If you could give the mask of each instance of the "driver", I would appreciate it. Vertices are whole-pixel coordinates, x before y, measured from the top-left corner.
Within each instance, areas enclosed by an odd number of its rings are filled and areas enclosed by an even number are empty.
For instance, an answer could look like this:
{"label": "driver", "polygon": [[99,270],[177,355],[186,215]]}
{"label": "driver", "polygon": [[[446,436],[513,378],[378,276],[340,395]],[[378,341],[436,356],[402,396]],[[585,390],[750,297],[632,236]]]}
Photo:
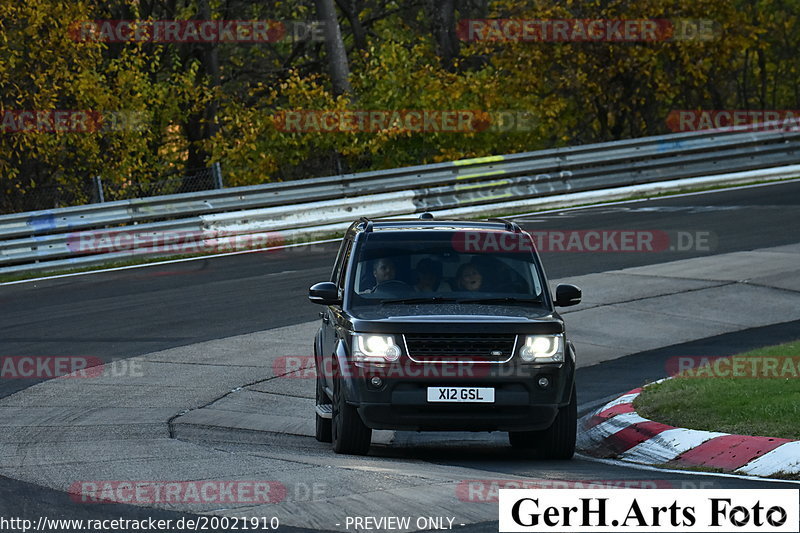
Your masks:
{"label": "driver", "polygon": [[394,261],[389,258],[382,258],[375,262],[373,269],[373,275],[376,282],[376,286],[384,282],[394,280],[396,277],[396,267]]}

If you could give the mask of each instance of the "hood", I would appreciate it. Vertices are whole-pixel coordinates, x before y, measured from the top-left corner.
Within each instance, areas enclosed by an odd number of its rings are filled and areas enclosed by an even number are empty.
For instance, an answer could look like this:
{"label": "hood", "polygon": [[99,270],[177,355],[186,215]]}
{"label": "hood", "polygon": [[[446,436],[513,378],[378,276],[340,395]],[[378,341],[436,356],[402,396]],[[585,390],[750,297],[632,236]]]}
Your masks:
{"label": "hood", "polygon": [[555,333],[563,331],[563,323],[560,317],[547,309],[529,306],[445,303],[436,304],[402,304],[378,306],[360,307],[350,309],[354,330],[364,332],[384,332],[388,333],[449,331],[480,332],[539,333]]}

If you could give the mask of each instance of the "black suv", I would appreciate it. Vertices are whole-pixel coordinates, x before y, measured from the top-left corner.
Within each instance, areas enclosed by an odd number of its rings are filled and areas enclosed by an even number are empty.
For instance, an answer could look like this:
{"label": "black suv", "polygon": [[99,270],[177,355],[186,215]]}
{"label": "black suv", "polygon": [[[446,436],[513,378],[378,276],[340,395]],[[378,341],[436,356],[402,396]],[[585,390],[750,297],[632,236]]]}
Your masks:
{"label": "black suv", "polygon": [[455,431],[508,431],[512,447],[536,449],[544,457],[568,459],[574,454],[576,431],[575,349],[566,337],[564,323],[553,307],[579,304],[581,289],[571,285],[558,285],[553,299],[531,236],[515,223],[496,218],[485,222],[437,220],[427,212],[418,219],[362,219],[351,224],[342,241],[330,280],[313,285],[308,292],[310,301],[326,306],[314,345],[316,368],[316,439],[332,443],[337,453],[365,454],[369,450],[372,429]]}

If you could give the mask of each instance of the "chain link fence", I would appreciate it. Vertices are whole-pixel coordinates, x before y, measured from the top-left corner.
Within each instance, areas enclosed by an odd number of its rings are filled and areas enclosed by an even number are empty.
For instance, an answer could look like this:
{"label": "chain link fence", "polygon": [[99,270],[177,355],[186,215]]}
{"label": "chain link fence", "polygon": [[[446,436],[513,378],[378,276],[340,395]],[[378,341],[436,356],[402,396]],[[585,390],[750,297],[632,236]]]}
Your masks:
{"label": "chain link fence", "polygon": [[[65,184],[32,185],[0,188],[0,214],[5,214],[52,209],[64,207],[131,199],[220,189],[224,187],[221,164],[216,162],[213,166],[164,176],[157,180],[113,180],[98,176],[89,176],[78,182],[72,181]],[[397,167],[397,163],[389,149],[376,152],[345,156],[333,149],[317,150],[303,161],[289,163],[279,166],[266,181],[284,181],[355,173]],[[418,143],[406,143],[400,148],[407,157],[409,164],[421,164],[432,163],[437,151],[435,147]],[[235,168],[227,165],[229,175],[236,184],[235,174],[250,175],[253,171],[248,168]]]}
{"label": "chain link fence", "polygon": [[34,211],[76,205],[81,205],[94,202],[92,180],[88,179],[76,186],[76,184],[63,184],[40,186],[34,188],[16,187],[8,186],[2,193],[0,197],[0,214],[6,214],[30,211]]}
{"label": "chain link fence", "polygon": [[175,175],[154,181],[141,181],[105,182],[101,176],[89,177],[79,183],[61,184],[27,188],[12,188],[4,191],[0,200],[0,214],[5,214],[43,210],[94,203],[184,193],[223,188],[221,166],[217,163],[211,167],[191,170],[182,175]]}
{"label": "chain link fence", "polygon": [[[285,181],[357,173],[409,166],[433,163],[435,157],[441,155],[436,146],[423,144],[398,143],[372,153],[367,152],[356,154],[343,155],[335,149],[327,149],[315,150],[312,155],[299,162],[294,162],[280,165],[275,171],[270,174],[270,181]],[[394,156],[396,151],[402,151],[406,160],[398,162]]]}

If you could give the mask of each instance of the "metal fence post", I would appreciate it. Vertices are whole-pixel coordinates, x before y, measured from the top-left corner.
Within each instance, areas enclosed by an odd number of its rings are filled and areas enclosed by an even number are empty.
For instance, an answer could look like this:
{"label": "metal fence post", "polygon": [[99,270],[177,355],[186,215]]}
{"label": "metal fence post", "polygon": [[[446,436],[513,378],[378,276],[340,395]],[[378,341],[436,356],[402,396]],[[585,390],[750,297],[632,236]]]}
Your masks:
{"label": "metal fence post", "polygon": [[101,177],[99,176],[94,176],[93,180],[95,185],[97,203],[104,203],[104,194]]}
{"label": "metal fence post", "polygon": [[212,173],[214,181],[215,187],[216,189],[220,189],[224,188],[221,169],[221,165],[218,161],[212,164]]}

